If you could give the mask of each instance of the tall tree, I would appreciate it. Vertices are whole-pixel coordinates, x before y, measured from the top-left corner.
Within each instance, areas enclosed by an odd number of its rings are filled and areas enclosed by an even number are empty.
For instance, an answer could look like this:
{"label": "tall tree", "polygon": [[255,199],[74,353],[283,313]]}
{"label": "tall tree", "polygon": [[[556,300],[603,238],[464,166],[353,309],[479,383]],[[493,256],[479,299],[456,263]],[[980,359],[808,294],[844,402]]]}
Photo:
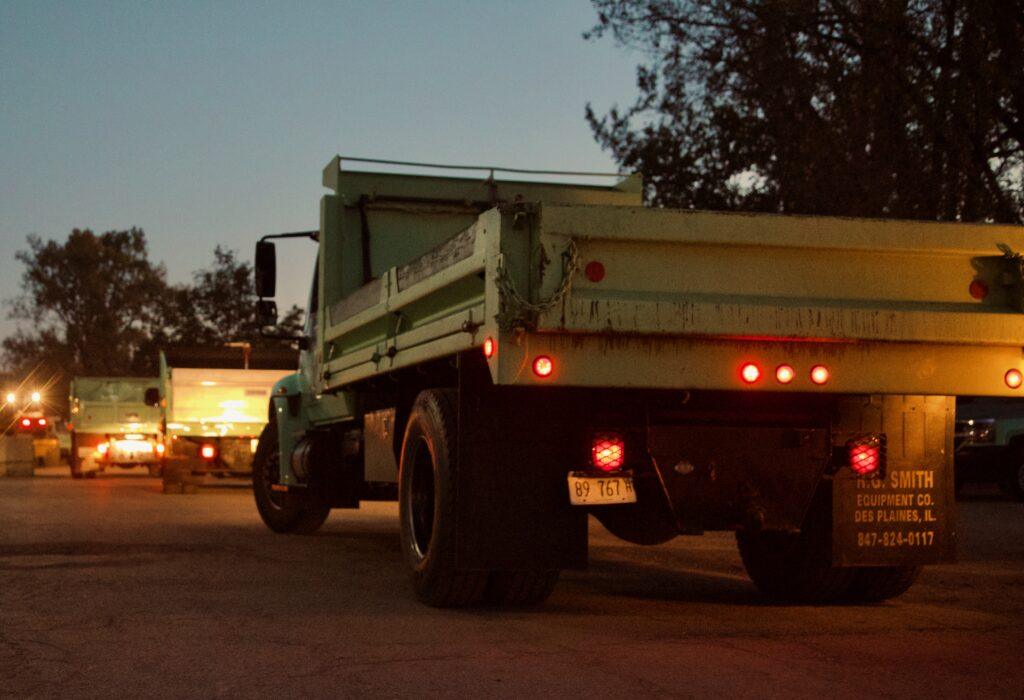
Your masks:
{"label": "tall tree", "polygon": [[29,250],[16,253],[17,259],[25,265],[22,296],[13,302],[11,317],[32,323],[32,331],[21,330],[15,335],[4,340],[3,347],[8,364],[23,370],[47,366],[54,372],[122,375],[149,365],[151,361],[140,353],[140,348],[152,334],[165,285],[164,268],[150,263],[144,231],[137,228],[98,235],[87,229],[74,229],[65,242],[45,241],[31,235],[28,240]]}
{"label": "tall tree", "polygon": [[589,104],[586,115],[596,138],[624,167],[644,172],[650,202],[666,206],[953,220],[1021,221],[1024,216],[1024,0],[592,0],[599,19],[585,37],[607,36],[648,56],[637,72],[638,99],[626,109],[615,107],[600,117]]}
{"label": "tall tree", "polygon": [[[267,345],[281,342],[262,338],[254,314],[256,298],[254,290],[254,271],[251,262],[239,260],[233,250],[216,246],[212,266],[194,272],[192,285],[174,288],[169,296],[167,314],[170,340],[192,344],[221,345],[228,342],[246,341],[256,345]],[[302,310],[294,306],[282,317],[280,330],[296,334],[302,329]]]}

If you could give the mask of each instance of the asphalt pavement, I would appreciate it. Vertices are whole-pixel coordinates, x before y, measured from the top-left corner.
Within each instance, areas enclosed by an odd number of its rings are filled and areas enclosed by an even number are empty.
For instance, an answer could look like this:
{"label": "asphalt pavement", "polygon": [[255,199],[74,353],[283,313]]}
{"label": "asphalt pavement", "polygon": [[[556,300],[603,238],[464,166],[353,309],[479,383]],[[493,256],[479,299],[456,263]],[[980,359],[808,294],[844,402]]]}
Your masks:
{"label": "asphalt pavement", "polygon": [[162,495],[159,481],[134,472],[74,482],[58,469],[30,479],[0,479],[0,697],[382,697],[409,696],[514,697],[549,696],[624,697],[1010,697],[1024,697],[1024,506],[986,490],[971,491],[961,505],[961,562],[927,569],[907,595],[893,602],[871,606],[779,606],[762,599],[744,575],[731,534],[679,538],[666,545],[646,549],[619,542],[592,521],[590,570],[566,573],[548,603],[534,610],[436,610],[418,604],[408,586],[399,553],[395,504],[371,502],[358,511],[336,511],[315,536],[276,536],[261,524],[246,486],[217,484],[194,495]]}

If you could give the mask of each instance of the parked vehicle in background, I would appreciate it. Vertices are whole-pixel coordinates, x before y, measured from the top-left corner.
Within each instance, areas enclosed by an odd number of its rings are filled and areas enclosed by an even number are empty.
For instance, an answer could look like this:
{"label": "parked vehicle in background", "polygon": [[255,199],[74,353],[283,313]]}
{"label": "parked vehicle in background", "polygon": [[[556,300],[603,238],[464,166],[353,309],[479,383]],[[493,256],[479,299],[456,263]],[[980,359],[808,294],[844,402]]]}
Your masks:
{"label": "parked vehicle in background", "polygon": [[127,468],[146,465],[154,476],[160,472],[160,457],[163,447],[159,439],[160,407],[146,405],[146,394],[148,390],[156,391],[159,379],[143,377],[75,377],[70,383],[68,427],[71,435],[69,462],[72,477],[92,476],[110,467]]}
{"label": "parked vehicle in background", "polygon": [[164,476],[165,491],[173,492],[180,485],[187,485],[208,474],[220,477],[250,475],[257,439],[268,419],[266,409],[273,384],[297,367],[297,352],[288,348],[253,348],[240,346],[217,348],[172,348],[160,353],[159,395],[151,397],[151,402],[160,407],[162,441],[166,445]]}
{"label": "parked vehicle in background", "polygon": [[1024,400],[1013,398],[973,397],[959,400],[957,406],[955,469],[956,486],[958,491],[964,484],[982,482],[998,484],[1002,490],[1024,501]]}
{"label": "parked vehicle in background", "polygon": [[879,601],[900,595],[912,585],[922,565],[951,561],[957,548],[952,463],[956,395],[1020,396],[1024,382],[1024,273],[1012,251],[1024,251],[1024,227],[645,209],[635,177],[605,187],[494,180],[419,176],[350,171],[336,158],[324,169],[319,232],[264,237],[256,247],[258,314],[264,327],[275,323],[276,237],[307,237],[319,245],[298,372],[277,383],[256,455],[253,482],[256,505],[267,526],[278,532],[311,532],[336,508],[353,508],[390,485],[398,494],[402,551],[416,596],[434,606],[537,603],[549,595],[561,569],[586,566],[588,513],[629,543],[653,544],[710,530],[736,530],[739,552],[753,583],[769,597],[801,601]]}

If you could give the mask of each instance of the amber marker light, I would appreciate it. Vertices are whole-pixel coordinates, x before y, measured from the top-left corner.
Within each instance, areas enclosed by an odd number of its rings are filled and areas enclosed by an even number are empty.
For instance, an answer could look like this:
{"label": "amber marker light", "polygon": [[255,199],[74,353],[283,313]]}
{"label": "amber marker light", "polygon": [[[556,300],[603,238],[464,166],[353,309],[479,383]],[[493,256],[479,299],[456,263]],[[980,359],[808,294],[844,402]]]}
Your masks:
{"label": "amber marker light", "polygon": [[829,381],[830,377],[830,372],[828,368],[823,365],[816,365],[811,369],[810,376],[812,383],[819,385],[823,385]]}
{"label": "amber marker light", "polygon": [[1017,389],[1021,387],[1024,382],[1024,374],[1019,370],[1015,369],[1011,369],[1004,375],[1004,380],[1007,386],[1012,389]]}
{"label": "amber marker light", "polygon": [[776,378],[779,383],[784,384],[788,384],[792,382],[795,377],[795,370],[789,365],[784,364],[777,367],[776,372]]}
{"label": "amber marker light", "polygon": [[535,375],[541,378],[549,377],[553,371],[553,362],[550,357],[542,355],[536,357],[533,362],[532,368]]}

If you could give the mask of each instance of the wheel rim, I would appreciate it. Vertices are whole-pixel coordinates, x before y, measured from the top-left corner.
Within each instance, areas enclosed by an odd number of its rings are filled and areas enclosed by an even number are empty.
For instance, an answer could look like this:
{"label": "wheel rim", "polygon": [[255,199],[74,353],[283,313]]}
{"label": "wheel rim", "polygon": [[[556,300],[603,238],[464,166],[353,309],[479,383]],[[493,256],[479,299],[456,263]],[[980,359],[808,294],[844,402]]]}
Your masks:
{"label": "wheel rim", "polygon": [[411,467],[408,519],[412,536],[411,541],[416,553],[421,559],[425,557],[432,539],[435,504],[435,492],[433,460],[428,443],[421,437],[416,446],[414,458]]}
{"label": "wheel rim", "polygon": [[273,485],[279,482],[280,478],[280,456],[276,445],[273,445],[273,449],[266,459],[265,468],[261,470],[261,479],[263,488],[267,501],[272,508],[279,510],[283,509],[282,495],[273,489]]}

